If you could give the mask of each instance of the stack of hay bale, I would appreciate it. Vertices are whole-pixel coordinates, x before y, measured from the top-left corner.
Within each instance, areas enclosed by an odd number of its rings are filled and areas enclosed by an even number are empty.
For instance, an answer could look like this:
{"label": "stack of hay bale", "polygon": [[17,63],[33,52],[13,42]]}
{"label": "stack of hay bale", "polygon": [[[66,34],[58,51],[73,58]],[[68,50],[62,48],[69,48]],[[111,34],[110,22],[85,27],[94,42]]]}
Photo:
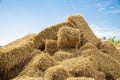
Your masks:
{"label": "stack of hay bale", "polygon": [[101,40],[95,36],[95,35],[90,28],[82,16],[79,15],[69,16],[66,22],[65,22],[46,28],[36,35],[35,34],[31,34],[15,41],[5,46],[0,49],[0,80],[10,80],[8,79],[17,80],[119,80],[120,76],[120,54],[119,52],[113,44],[109,42],[101,42]]}

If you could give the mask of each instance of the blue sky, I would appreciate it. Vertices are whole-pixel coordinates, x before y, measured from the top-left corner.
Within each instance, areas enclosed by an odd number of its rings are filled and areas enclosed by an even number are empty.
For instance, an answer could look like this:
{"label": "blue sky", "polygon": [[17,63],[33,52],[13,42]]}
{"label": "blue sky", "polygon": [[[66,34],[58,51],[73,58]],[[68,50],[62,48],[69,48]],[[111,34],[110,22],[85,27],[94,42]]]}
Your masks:
{"label": "blue sky", "polygon": [[109,37],[116,36],[118,40],[119,38],[120,40],[120,0],[0,0],[0,45],[4,45],[9,42],[14,41],[14,40],[23,36],[29,33],[37,33],[41,31],[43,29],[49,26],[66,20],[66,17],[71,16],[69,15],[79,14],[83,16],[90,26],[91,28],[98,37],[102,37],[104,36]]}

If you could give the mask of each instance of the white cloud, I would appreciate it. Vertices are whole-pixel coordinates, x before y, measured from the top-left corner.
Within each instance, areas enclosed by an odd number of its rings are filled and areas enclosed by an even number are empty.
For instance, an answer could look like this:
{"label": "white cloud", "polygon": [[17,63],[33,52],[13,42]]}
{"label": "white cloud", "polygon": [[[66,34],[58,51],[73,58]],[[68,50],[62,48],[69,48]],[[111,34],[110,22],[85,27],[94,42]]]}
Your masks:
{"label": "white cloud", "polygon": [[100,12],[106,9],[103,7],[101,7],[97,10]]}
{"label": "white cloud", "polygon": [[104,1],[99,1],[99,3],[97,3],[97,6],[100,7],[106,7],[110,5],[113,1],[114,0],[108,0]]}
{"label": "white cloud", "polygon": [[117,39],[120,39],[120,30],[116,29],[111,29],[109,28],[105,29],[105,27],[101,26],[101,27],[97,25],[92,25],[94,24],[90,25],[91,28],[96,35],[101,38],[104,37],[109,37],[107,38],[111,37],[116,36]]}
{"label": "white cloud", "polygon": [[120,5],[113,6],[115,5],[112,5],[116,3],[115,2],[114,0],[105,0],[107,1],[102,2],[104,1],[98,3],[97,5],[98,11],[99,12],[104,12],[106,15],[106,13],[109,14],[120,14]]}
{"label": "white cloud", "polygon": [[120,9],[115,9],[111,10],[111,13],[118,14],[120,13]]}
{"label": "white cloud", "polygon": [[9,42],[4,40],[0,40],[0,46],[3,46],[9,43]]}

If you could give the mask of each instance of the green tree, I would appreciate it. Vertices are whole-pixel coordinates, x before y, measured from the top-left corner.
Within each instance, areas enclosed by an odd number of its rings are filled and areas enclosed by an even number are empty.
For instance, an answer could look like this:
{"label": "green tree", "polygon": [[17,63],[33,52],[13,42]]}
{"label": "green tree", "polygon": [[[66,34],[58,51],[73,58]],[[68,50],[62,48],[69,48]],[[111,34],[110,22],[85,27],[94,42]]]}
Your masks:
{"label": "green tree", "polygon": [[105,41],[110,40],[113,44],[118,45],[116,44],[120,44],[120,40],[116,40],[116,37],[114,35],[112,38],[108,38],[104,37],[100,39],[103,41]]}

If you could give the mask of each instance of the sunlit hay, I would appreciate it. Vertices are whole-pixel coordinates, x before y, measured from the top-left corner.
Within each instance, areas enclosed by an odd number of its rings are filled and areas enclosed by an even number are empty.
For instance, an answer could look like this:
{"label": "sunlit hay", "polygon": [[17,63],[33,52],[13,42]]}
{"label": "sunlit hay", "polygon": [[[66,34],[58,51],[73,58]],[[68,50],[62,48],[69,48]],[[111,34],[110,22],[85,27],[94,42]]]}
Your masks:
{"label": "sunlit hay", "polygon": [[43,53],[37,56],[33,59],[33,66],[35,63],[35,67],[36,65],[40,70],[44,71],[50,67],[54,66],[56,63],[57,62],[53,59],[52,58],[48,53]]}
{"label": "sunlit hay", "polygon": [[96,80],[94,78],[84,77],[71,77],[66,80]]}
{"label": "sunlit hay", "polygon": [[[39,68],[35,66],[36,64],[33,64],[33,61],[35,61],[35,58],[36,58],[36,61],[38,58],[37,59],[36,56],[37,56],[41,54],[42,54],[42,52],[37,50],[33,52],[38,54],[34,57],[33,58],[28,64],[26,64],[25,68],[23,70],[18,76],[19,78],[19,76],[23,76],[26,75],[24,76],[34,77],[38,77],[43,76],[43,72],[40,70],[39,69]],[[37,63],[37,61],[36,62]]]}
{"label": "sunlit hay", "polygon": [[101,42],[99,38],[97,38],[90,28],[87,23],[82,16],[78,15],[75,15],[71,16],[67,18],[67,22],[68,22],[72,25],[73,25],[74,28],[80,29],[81,33],[81,42],[83,46],[86,42],[90,42],[97,46],[99,46]]}
{"label": "sunlit hay", "polygon": [[115,79],[118,80],[120,80],[120,78]]}
{"label": "sunlit hay", "polygon": [[46,40],[45,43],[45,52],[49,53],[51,56],[55,54],[54,53],[58,50],[57,41],[58,40]]}
{"label": "sunlit hay", "polygon": [[35,77],[35,78],[43,76],[43,72],[36,67],[34,66],[27,66],[18,76],[18,77],[22,76],[26,75],[24,76]]}
{"label": "sunlit hay", "polygon": [[52,67],[45,71],[44,78],[46,80],[65,80],[72,75],[67,71],[67,69],[66,68],[60,65],[58,66],[56,66]]}
{"label": "sunlit hay", "polygon": [[120,53],[116,48],[111,41],[107,41],[103,43],[100,47],[101,51],[107,54],[115,59],[120,62]]}
{"label": "sunlit hay", "polygon": [[29,63],[26,67],[19,75],[20,76],[26,75],[32,77],[39,77],[43,76],[43,72],[49,68],[50,67],[54,66],[56,64],[54,60],[55,59],[51,59],[53,58],[47,53],[43,53],[36,55]]}
{"label": "sunlit hay", "polygon": [[30,34],[26,36],[13,42],[12,42],[5,46],[0,49],[0,75],[2,75],[2,78],[6,80],[7,79],[9,79],[15,77],[22,69],[27,62],[28,64],[28,62],[34,55],[32,52],[34,51],[33,44],[34,46],[33,40],[36,35],[34,34]]}
{"label": "sunlit hay", "polygon": [[119,52],[120,52],[120,47],[116,47]]}
{"label": "sunlit hay", "polygon": [[54,66],[55,64],[56,66],[56,61],[53,59],[52,58],[48,53],[43,53],[37,56],[33,59],[33,64],[35,64],[40,70],[44,71],[50,67]]}
{"label": "sunlit hay", "polygon": [[[91,52],[88,54],[84,54],[90,51],[91,49],[96,50],[97,48],[95,45],[89,42],[88,42],[85,44],[80,48],[81,56],[86,56],[84,57],[96,54]],[[98,66],[97,62],[94,62],[94,66],[97,67],[98,67]],[[97,52],[96,51],[96,53],[97,53]]]}
{"label": "sunlit hay", "polygon": [[[17,47],[25,44],[26,43],[31,42],[29,41],[34,41],[34,40],[37,35],[34,33],[30,33],[28,34],[23,37],[19,38],[14,41],[13,41],[2,47],[3,49],[3,47],[7,48],[10,47],[10,50],[14,48],[18,48]],[[16,45],[17,44],[19,45]]]}
{"label": "sunlit hay", "polygon": [[[35,55],[40,54],[43,52],[38,49],[34,49],[32,53],[31,54]],[[32,56],[32,58],[33,58],[33,57]]]}
{"label": "sunlit hay", "polygon": [[[105,73],[106,77],[107,80],[116,79],[120,77],[120,63],[116,60],[110,56],[102,52],[96,48],[95,47],[92,43],[90,44],[91,43],[87,44],[86,44],[81,48],[82,56],[88,56],[92,59],[90,60],[94,62],[94,65],[96,69]],[[89,46],[88,48],[86,47]]]}
{"label": "sunlit hay", "polygon": [[39,33],[38,34],[35,39],[34,41],[35,43],[35,47],[38,48],[44,44],[46,39],[49,40],[57,40],[57,33],[59,29],[59,28],[67,26],[71,27],[71,25],[67,22],[62,22],[64,23],[60,23],[49,27],[43,30]]}
{"label": "sunlit hay", "polygon": [[98,49],[95,45],[89,42],[87,42],[87,43],[80,48],[80,49],[84,50],[91,49]]}
{"label": "sunlit hay", "polygon": [[118,45],[115,45],[116,49],[120,52],[120,44],[116,44]]}
{"label": "sunlit hay", "polygon": [[60,49],[69,48],[76,48],[77,50],[79,43],[80,45],[80,33],[79,29],[75,29],[70,27],[64,27],[60,28],[57,34],[58,36],[58,40],[57,44],[58,42],[58,46]]}
{"label": "sunlit hay", "polygon": [[37,77],[39,78],[25,76],[19,76],[21,77],[17,77],[11,80],[45,80],[41,77]]}
{"label": "sunlit hay", "polygon": [[67,49],[58,50],[61,51],[70,53],[74,55],[74,57],[77,57],[81,55],[81,53],[80,49],[70,48],[71,49],[65,48]]}
{"label": "sunlit hay", "polygon": [[[87,43],[80,48],[81,54],[81,56],[85,56],[98,55],[96,54],[100,52],[97,47],[93,44],[89,42]],[[96,60],[94,63],[95,68],[96,67],[97,68],[99,66]],[[91,51],[91,52],[90,53],[90,51]],[[97,53],[97,51],[98,51],[98,52]],[[88,52],[89,52],[89,53],[88,54]],[[94,52],[95,52],[95,53],[94,54]],[[94,60],[94,57],[93,58]]]}
{"label": "sunlit hay", "polygon": [[59,52],[56,52],[54,56],[53,56],[55,60],[60,61],[64,61],[62,60],[73,58],[74,56],[74,54],[66,52],[61,51],[57,51]]}
{"label": "sunlit hay", "polygon": [[82,76],[95,78],[97,80],[105,80],[105,76],[104,73],[100,72],[95,69],[93,65],[94,63],[93,61],[92,63],[89,57],[76,57],[78,58],[74,58],[65,60],[64,61],[59,63],[59,64],[64,66],[67,67],[68,71],[75,77],[81,77]]}

